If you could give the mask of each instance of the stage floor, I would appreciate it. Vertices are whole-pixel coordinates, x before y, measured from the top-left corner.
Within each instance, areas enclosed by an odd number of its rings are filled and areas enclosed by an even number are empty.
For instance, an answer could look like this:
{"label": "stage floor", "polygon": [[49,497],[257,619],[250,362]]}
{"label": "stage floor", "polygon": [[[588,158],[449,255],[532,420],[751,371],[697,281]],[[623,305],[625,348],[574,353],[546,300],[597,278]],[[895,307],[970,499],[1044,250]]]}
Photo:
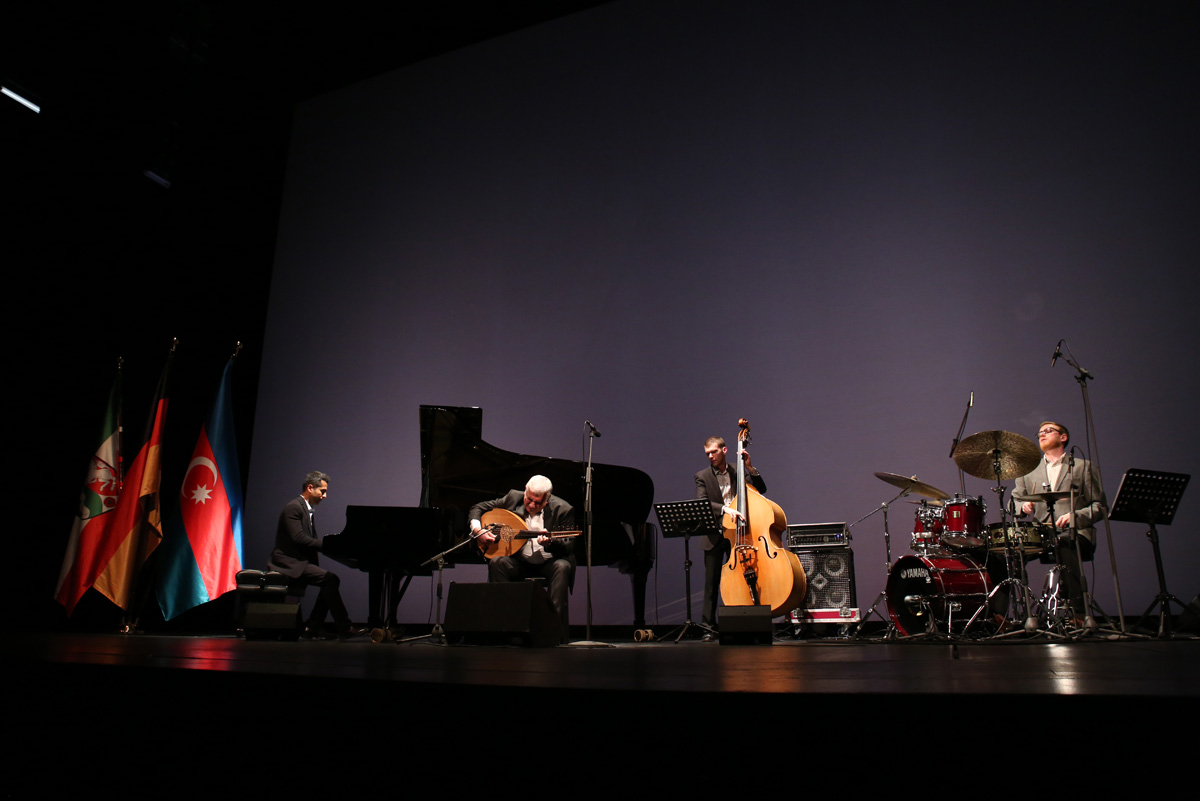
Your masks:
{"label": "stage floor", "polygon": [[258,679],[275,676],[278,681],[314,679],[340,683],[362,682],[422,686],[547,689],[578,692],[676,693],[851,694],[919,695],[924,694],[1126,696],[1200,698],[1200,639],[1157,640],[1095,636],[1075,641],[1004,639],[985,641],[786,639],[767,645],[723,645],[693,641],[638,643],[614,640],[601,646],[567,645],[547,649],[506,646],[437,645],[426,638],[398,644],[376,644],[364,637],[347,641],[249,642],[232,636],[206,636],[27,634],[7,641],[8,664],[22,664],[33,673],[45,670],[215,671]]}
{"label": "stage floor", "polygon": [[[385,789],[399,782],[396,772],[361,774],[362,765],[391,765],[407,771],[434,764],[459,788],[490,789],[495,749],[552,748],[565,749],[564,770],[618,787],[629,764],[702,766],[732,743],[752,743],[789,765],[833,758],[839,785],[865,782],[877,772],[850,769],[865,759],[895,770],[943,763],[998,764],[1046,772],[1080,740],[1088,753],[1137,753],[1162,731],[1192,731],[1200,704],[1200,640],[1090,639],[1070,642],[1011,640],[980,642],[785,640],[762,646],[616,641],[605,647],[441,646],[423,640],[402,644],[374,644],[365,638],[341,642],[249,642],[235,637],[18,633],[3,644],[10,688],[9,729],[24,732],[13,755],[17,785],[34,789],[58,771],[67,746],[73,768],[57,780],[87,788],[95,771],[143,764],[128,776],[149,795],[184,773],[198,785],[222,787],[227,778],[200,768],[242,752],[233,774],[254,781],[265,765],[319,763],[322,778],[346,775],[326,765],[352,765],[363,786]],[[532,756],[539,770],[547,757]]]}

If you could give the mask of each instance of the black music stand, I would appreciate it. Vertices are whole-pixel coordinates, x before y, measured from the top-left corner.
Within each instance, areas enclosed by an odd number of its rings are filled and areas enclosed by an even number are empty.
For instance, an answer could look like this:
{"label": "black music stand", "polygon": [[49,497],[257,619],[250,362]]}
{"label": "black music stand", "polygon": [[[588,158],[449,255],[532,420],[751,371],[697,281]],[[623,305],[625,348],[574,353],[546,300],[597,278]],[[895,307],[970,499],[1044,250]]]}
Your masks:
{"label": "black music stand", "polygon": [[667,502],[655,504],[654,508],[658,518],[663,537],[683,537],[685,545],[685,583],[686,623],[665,635],[662,639],[668,639],[678,632],[674,639],[677,644],[694,626],[714,635],[715,630],[701,623],[696,623],[692,620],[690,571],[692,566],[690,555],[690,538],[694,535],[709,535],[721,533],[721,528],[713,512],[711,503],[703,498],[685,501]]}
{"label": "black music stand", "polygon": [[1110,520],[1149,524],[1148,537],[1152,543],[1160,592],[1135,624],[1135,631],[1155,607],[1159,607],[1159,638],[1172,638],[1169,602],[1173,601],[1185,610],[1187,605],[1167,591],[1156,525],[1169,525],[1173,520],[1179,503],[1190,479],[1190,475],[1152,471],[1132,468],[1124,474],[1109,516]]}

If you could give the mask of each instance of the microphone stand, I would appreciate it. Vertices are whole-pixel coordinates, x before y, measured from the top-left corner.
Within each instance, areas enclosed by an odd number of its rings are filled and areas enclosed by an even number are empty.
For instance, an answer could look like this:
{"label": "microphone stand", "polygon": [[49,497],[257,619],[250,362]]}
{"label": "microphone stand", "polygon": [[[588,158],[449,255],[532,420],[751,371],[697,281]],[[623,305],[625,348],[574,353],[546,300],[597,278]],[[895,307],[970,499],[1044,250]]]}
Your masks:
{"label": "microphone stand", "polygon": [[581,647],[616,647],[611,644],[592,640],[593,610],[591,588],[593,518],[592,506],[593,470],[593,441],[602,434],[588,421],[584,421],[588,428],[588,452],[585,476],[585,517],[584,534],[586,542],[586,632],[584,640],[570,643],[567,645]]}
{"label": "microphone stand", "polygon": [[[446,645],[446,641],[442,622],[442,611],[444,580],[444,569],[447,563],[446,557],[455,551],[465,547],[468,543],[475,543],[482,532],[492,527],[483,525],[477,532],[469,534],[467,538],[421,563],[420,568],[436,565],[437,573],[435,622],[429,634],[407,638],[393,637],[386,621],[383,629],[372,632],[372,641],[376,643],[390,641],[400,644],[423,639],[427,639],[436,644]],[[388,589],[389,598],[387,602],[389,609],[392,603],[391,598],[394,594],[393,581],[389,571],[385,584]]]}
{"label": "microphone stand", "polygon": [[[1085,426],[1085,443],[1089,453],[1094,456],[1090,463],[1095,469],[1101,493],[1104,493],[1099,449],[1094,427],[1094,421],[1087,382],[1095,377],[1074,359],[1068,344],[1065,359],[1076,371],[1075,379],[1081,388]],[[1117,603],[1120,626],[1118,631],[1124,636],[1127,632],[1115,553],[1107,509],[1103,522]],[[1084,582],[1086,613],[1089,623],[1089,631],[1096,631],[1095,622],[1092,618],[1093,597]],[[1074,496],[1072,496],[1071,526],[1074,530]],[[1082,560],[1079,564],[1081,582],[1084,572]],[[1059,352],[1056,348],[1056,359]],[[1076,541],[1077,554],[1079,548]]]}
{"label": "microphone stand", "polygon": [[[952,459],[957,449],[967,422],[970,412],[973,406],[973,391],[971,391],[969,401],[956,436],[954,437],[951,450],[948,457]],[[965,478],[963,469],[956,463],[960,484],[960,492],[962,497],[966,498],[965,485]]]}

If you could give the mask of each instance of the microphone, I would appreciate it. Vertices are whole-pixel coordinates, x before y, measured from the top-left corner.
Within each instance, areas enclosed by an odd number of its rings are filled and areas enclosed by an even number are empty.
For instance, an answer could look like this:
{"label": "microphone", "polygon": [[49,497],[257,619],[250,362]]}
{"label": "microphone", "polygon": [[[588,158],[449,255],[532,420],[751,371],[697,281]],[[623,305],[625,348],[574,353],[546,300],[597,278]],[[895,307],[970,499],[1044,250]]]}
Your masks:
{"label": "microphone", "polygon": [[1060,339],[1057,345],[1054,353],[1052,357],[1052,361],[1050,366],[1053,368],[1057,360],[1061,355],[1061,347],[1064,341],[1065,340]]}
{"label": "microphone", "polygon": [[585,423],[589,428],[593,436],[599,438],[602,436],[596,427],[587,420],[585,420]]}

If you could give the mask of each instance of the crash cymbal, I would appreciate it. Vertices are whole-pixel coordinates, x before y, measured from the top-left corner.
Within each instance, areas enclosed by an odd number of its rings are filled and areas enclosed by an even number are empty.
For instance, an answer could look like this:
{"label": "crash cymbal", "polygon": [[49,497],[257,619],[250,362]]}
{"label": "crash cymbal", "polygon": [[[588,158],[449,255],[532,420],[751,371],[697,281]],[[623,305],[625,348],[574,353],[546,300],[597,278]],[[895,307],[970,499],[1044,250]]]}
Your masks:
{"label": "crash cymbal", "polygon": [[1007,480],[1026,475],[1034,469],[1042,457],[1041,449],[1027,437],[1008,431],[994,430],[976,433],[961,441],[955,450],[954,461],[963,471],[975,477],[988,480],[997,478],[993,463],[998,459],[1000,463],[999,480]]}
{"label": "crash cymbal", "polygon": [[917,505],[923,505],[940,508],[944,506],[944,501],[937,499],[923,499],[921,500],[908,500],[907,503]]}
{"label": "crash cymbal", "polygon": [[878,478],[898,488],[930,498],[941,500],[948,500],[951,496],[943,491],[918,480],[915,476],[909,477],[893,473],[877,472],[873,474]]}

